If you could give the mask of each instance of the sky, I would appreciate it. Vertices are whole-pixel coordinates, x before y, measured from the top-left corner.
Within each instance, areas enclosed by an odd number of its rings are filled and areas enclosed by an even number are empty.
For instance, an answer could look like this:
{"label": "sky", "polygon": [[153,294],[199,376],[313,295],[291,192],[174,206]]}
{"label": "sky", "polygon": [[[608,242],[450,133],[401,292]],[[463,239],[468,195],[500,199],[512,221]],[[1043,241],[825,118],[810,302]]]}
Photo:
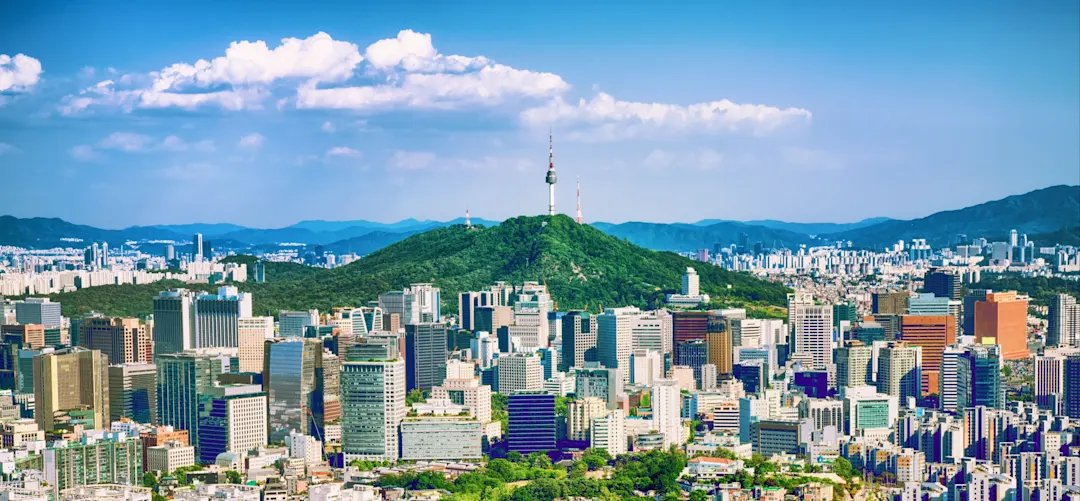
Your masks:
{"label": "sky", "polygon": [[712,219],[851,222],[870,217],[914,218],[1058,184],[1080,184],[1080,2],[1055,2],[829,2],[693,2],[667,7],[651,2],[23,2],[6,6],[0,20],[0,215],[53,217],[111,229],[132,225],[224,222],[276,228],[307,219],[395,221],[406,218],[449,220],[465,214],[494,220],[546,212],[549,129],[553,138],[558,212],[575,213],[575,180],[579,178],[586,221],[692,221]]}

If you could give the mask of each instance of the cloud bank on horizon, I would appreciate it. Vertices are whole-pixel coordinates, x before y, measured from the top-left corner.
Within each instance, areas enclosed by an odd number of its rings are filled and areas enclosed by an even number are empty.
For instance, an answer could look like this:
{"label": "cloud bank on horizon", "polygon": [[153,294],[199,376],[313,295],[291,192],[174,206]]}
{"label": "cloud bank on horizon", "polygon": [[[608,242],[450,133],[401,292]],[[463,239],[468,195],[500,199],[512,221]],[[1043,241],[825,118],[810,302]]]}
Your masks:
{"label": "cloud bank on horizon", "polygon": [[[563,179],[581,178],[586,219],[675,221],[711,218],[851,221],[878,215],[902,217],[956,204],[913,207],[900,197],[879,196],[869,186],[924,190],[928,199],[943,201],[950,183],[974,182],[960,202],[973,202],[1060,182],[1080,155],[1060,148],[1068,142],[1067,114],[1032,117],[1032,106],[1016,111],[1002,88],[933,89],[911,78],[884,87],[890,74],[874,67],[855,72],[800,51],[798,40],[789,40],[771,57],[752,56],[738,44],[688,43],[663,45],[660,32],[610,35],[628,48],[599,57],[601,44],[580,43],[568,51],[530,45],[501,46],[517,39],[512,33],[464,42],[452,29],[296,30],[286,37],[203,37],[156,48],[152,43],[117,59],[104,52],[83,63],[29,43],[0,57],[0,173],[23,188],[0,203],[0,214],[55,216],[101,226],[220,220],[265,227],[303,219],[451,219],[470,206],[474,215],[499,219],[546,208],[543,175],[549,129],[555,136],[555,164]],[[999,183],[979,170],[1008,171],[1022,158],[1034,175],[1017,183]],[[861,61],[893,58],[900,67],[919,67],[896,52],[860,55]],[[558,184],[558,206],[573,209],[572,187]],[[617,60],[622,54],[638,62],[635,72]],[[804,65],[778,55],[787,53],[809,58]],[[1032,122],[1059,132],[1036,135]],[[829,46],[830,57],[856,51]],[[929,184],[922,178],[940,173],[943,183]],[[1080,109],[1075,99],[1061,103],[1066,111]],[[437,44],[446,31],[452,50]],[[33,181],[50,178],[47,188]]]}

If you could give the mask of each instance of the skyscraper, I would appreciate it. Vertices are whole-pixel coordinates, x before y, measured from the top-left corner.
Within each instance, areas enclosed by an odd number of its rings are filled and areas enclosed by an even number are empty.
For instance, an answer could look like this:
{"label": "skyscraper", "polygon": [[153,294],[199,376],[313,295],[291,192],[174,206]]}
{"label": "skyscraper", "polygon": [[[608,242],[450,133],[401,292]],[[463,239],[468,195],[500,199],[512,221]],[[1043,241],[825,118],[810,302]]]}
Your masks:
{"label": "skyscraper", "polygon": [[827,305],[816,304],[810,294],[797,292],[793,294],[788,294],[788,321],[794,341],[793,353],[807,353],[812,356],[814,369],[825,370],[832,361],[832,307]]}
{"label": "skyscraper", "polygon": [[907,315],[934,316],[946,316],[950,314],[949,304],[951,300],[947,297],[939,296],[932,293],[921,293],[916,296],[910,298],[908,308]]}
{"label": "skyscraper", "polygon": [[595,397],[588,397],[573,400],[567,403],[567,437],[569,440],[584,441],[589,439],[590,429],[594,419],[607,415],[608,411],[605,400]]}
{"label": "skyscraper", "polygon": [[15,303],[16,313],[16,321],[20,324],[34,324],[41,325],[48,329],[62,326],[61,313],[61,303],[52,302],[49,298],[30,297]]}
{"label": "skyscraper", "polygon": [[[110,410],[109,403],[108,358],[99,351],[73,347],[41,354],[34,358],[34,394],[35,400],[34,415],[39,428],[47,432],[52,431],[62,424],[80,422],[91,429],[108,429]],[[73,415],[64,416],[64,412],[85,411],[88,422]]]}
{"label": "skyscraper", "polygon": [[406,357],[407,370],[406,385],[408,390],[418,388],[426,391],[441,383],[444,377],[448,355],[446,326],[442,324],[430,323],[406,324]]}
{"label": "skyscraper", "polygon": [[110,410],[109,421],[116,421],[127,418],[139,423],[157,423],[157,369],[155,365],[150,363],[126,363],[108,366]]}
{"label": "skyscraper", "polygon": [[266,445],[268,440],[267,415],[267,398],[260,385],[236,385],[217,385],[210,389],[205,403],[200,411],[199,421],[198,450],[200,463],[213,464],[219,454],[229,451],[242,452]]}
{"label": "skyscraper", "polygon": [[153,300],[154,324],[152,335],[154,343],[155,354],[167,354],[181,352],[195,347],[194,336],[194,293],[184,288],[160,292]]}
{"label": "skyscraper", "polygon": [[1002,381],[1001,371],[1003,367],[1003,360],[1001,347],[994,344],[978,344],[965,347],[959,370],[969,374],[970,391],[969,406],[980,406],[993,409],[1005,409],[1005,388]]}
{"label": "skyscraper", "polygon": [[312,434],[314,400],[322,397],[316,393],[316,367],[322,352],[321,340],[300,338],[286,338],[266,341],[265,346],[263,381],[263,389],[267,396],[270,441],[281,442],[292,430],[308,435]]}
{"label": "skyscraper", "polygon": [[[1071,418],[1080,419],[1080,384],[1066,384],[1065,389],[1061,412]],[[1071,382],[1080,381],[1080,354],[1072,354],[1064,361],[1064,371],[1063,376],[1065,380]]]}
{"label": "skyscraper", "polygon": [[157,381],[158,405],[158,424],[172,426],[179,430],[188,430],[190,437],[199,437],[199,410],[209,395],[210,389],[221,373],[228,371],[228,353],[221,350],[191,350],[179,353],[157,355],[154,360],[158,371]]}
{"label": "skyscraper", "polygon": [[908,310],[909,293],[905,291],[898,291],[896,292],[891,292],[873,293],[872,298],[872,313],[876,315],[899,315],[906,314]]}
{"label": "skyscraper", "polygon": [[660,352],[651,350],[635,350],[631,355],[630,368],[630,384],[650,386],[657,380],[663,378],[664,374],[664,368],[663,357]]}
{"label": "skyscraper", "polygon": [[[901,317],[901,328],[900,339],[906,341],[909,345],[922,347],[922,377],[921,388],[923,397],[936,392],[939,386],[939,380],[942,355],[946,346],[951,345],[956,342],[956,325],[955,318],[951,316],[905,315]],[[916,304],[913,298],[912,306]]]}
{"label": "skyscraper", "polygon": [[152,339],[145,326],[136,318],[100,317],[101,318],[86,318],[80,326],[79,340],[81,346],[94,350],[99,350],[107,356],[111,364],[140,363],[152,363],[154,350]]}
{"label": "skyscraper", "polygon": [[194,330],[194,340],[196,348],[230,347],[234,348],[238,347],[239,318],[252,317],[252,298],[250,294],[240,293],[234,286],[219,287],[218,294],[203,294],[196,296],[195,301]]}
{"label": "skyscraper", "polygon": [[986,301],[986,295],[994,291],[987,289],[969,289],[968,294],[963,297],[963,311],[962,334],[970,336],[975,334],[975,302]]}
{"label": "skyscraper", "polygon": [[1005,360],[1014,360],[1028,358],[1030,354],[1027,345],[1027,314],[1028,304],[1027,300],[1018,298],[1015,291],[1006,292],[988,293],[985,301],[975,301],[975,329],[976,343],[980,344],[995,343],[1001,346],[1003,356]]}
{"label": "skyscraper", "polygon": [[238,356],[239,372],[261,373],[264,367],[265,341],[274,337],[274,317],[262,317],[242,317],[238,319]]}
{"label": "skyscraper", "polygon": [[1052,298],[1049,303],[1048,324],[1046,339],[1047,346],[1063,346],[1080,347],[1080,305],[1073,296],[1066,294],[1059,294]]}
{"label": "skyscraper", "polygon": [[199,233],[195,233],[193,237],[192,242],[192,261],[197,262],[202,261],[204,257],[203,250],[203,235]]}
{"label": "skyscraper", "polygon": [[937,297],[958,300],[961,298],[961,278],[959,274],[951,271],[939,269],[932,269],[924,276],[924,291],[935,294]]}
{"label": "skyscraper", "polygon": [[508,450],[527,455],[533,452],[541,452],[556,450],[556,429],[555,396],[545,392],[516,392],[508,395]]}
{"label": "skyscraper", "polygon": [[918,346],[913,346],[901,341],[889,342],[880,347],[878,366],[877,385],[878,392],[897,397],[902,403],[907,401],[908,396],[918,399],[921,395],[921,382],[922,348]]}
{"label": "skyscraper", "polygon": [[709,347],[707,342],[703,340],[692,340],[681,343],[676,346],[676,350],[675,365],[690,367],[693,371],[694,379],[697,383],[697,387],[701,387],[702,378],[701,373],[702,366],[708,363],[708,357]]}
{"label": "skyscraper", "polygon": [[861,386],[874,384],[875,375],[873,371],[873,350],[871,346],[864,345],[861,341],[851,340],[835,351],[837,372],[836,379],[837,387]]}
{"label": "skyscraper", "polygon": [[578,398],[597,397],[606,401],[609,408],[618,407],[619,397],[623,392],[623,380],[620,369],[594,368],[578,368],[575,372],[575,393]]}
{"label": "skyscraper", "polygon": [[707,311],[677,311],[672,314],[672,333],[673,337],[672,341],[674,357],[672,358],[678,359],[679,353],[679,345],[688,341],[697,340],[706,341],[709,330],[709,323],[712,313]]}
{"label": "skyscraper", "polygon": [[278,330],[280,337],[304,337],[307,326],[315,326],[319,324],[319,314],[317,309],[302,311],[289,311],[283,310],[279,311],[278,320],[279,329]]}
{"label": "skyscraper", "polygon": [[597,332],[598,328],[596,316],[584,311],[570,311],[562,318],[563,326],[562,330],[563,338],[560,365],[560,371],[566,371],[571,367],[584,367],[586,362],[598,362],[597,345]]}
{"label": "skyscraper", "polygon": [[943,351],[940,369],[938,392],[940,408],[945,411],[957,413],[971,405],[971,375],[970,364],[964,359],[965,351],[963,346],[947,346]]}
{"label": "skyscraper", "polygon": [[497,375],[497,389],[499,393],[508,394],[515,391],[530,391],[543,389],[544,379],[540,357],[532,353],[516,353],[510,355],[502,356],[496,359]]}
{"label": "skyscraper", "polygon": [[399,457],[399,440],[398,427],[408,411],[405,403],[406,387],[406,363],[389,352],[381,357],[375,356],[360,358],[348,358],[341,366],[342,438],[342,451],[345,461],[356,459],[386,461],[393,461]]}
{"label": "skyscraper", "polygon": [[651,404],[653,408],[653,414],[654,428],[663,435],[664,448],[683,443],[681,414],[680,409],[681,400],[679,388],[676,382],[671,380],[661,380],[654,382],[651,391]]}
{"label": "skyscraper", "polygon": [[715,365],[718,374],[731,374],[733,361],[733,336],[734,324],[742,322],[744,320],[735,320],[727,323],[723,318],[716,316],[710,316],[708,324],[706,338],[708,349],[708,363]]}
{"label": "skyscraper", "polygon": [[632,348],[632,332],[633,320],[640,312],[636,307],[626,307],[624,308],[607,308],[597,319],[598,332],[597,337],[597,344],[598,360],[603,367],[620,369],[624,379],[624,383],[629,381],[629,361]]}
{"label": "skyscraper", "polygon": [[1034,366],[1034,392],[1038,408],[1049,410],[1055,413],[1060,413],[1066,391],[1065,368],[1065,363],[1069,356],[1080,352],[1070,348],[1061,348],[1057,349],[1048,349],[1035,357]]}

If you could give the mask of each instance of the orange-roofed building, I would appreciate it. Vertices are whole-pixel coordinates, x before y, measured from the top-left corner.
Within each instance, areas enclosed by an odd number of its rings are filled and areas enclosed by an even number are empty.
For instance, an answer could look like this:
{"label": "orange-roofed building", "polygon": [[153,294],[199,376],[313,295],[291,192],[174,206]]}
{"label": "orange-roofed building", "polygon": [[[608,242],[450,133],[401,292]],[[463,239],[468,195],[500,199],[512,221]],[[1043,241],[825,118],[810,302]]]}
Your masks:
{"label": "orange-roofed building", "polygon": [[940,370],[945,347],[954,344],[956,340],[956,321],[954,316],[916,315],[903,315],[901,319],[901,328],[900,339],[907,341],[909,345],[922,347],[922,373],[921,390],[924,397],[937,392],[939,387]]}
{"label": "orange-roofed building", "polygon": [[980,344],[997,344],[1001,347],[1002,355],[1005,360],[1027,359],[1030,355],[1027,344],[1027,317],[1028,301],[1017,297],[1017,293],[1015,291],[988,293],[985,301],[975,301],[975,332],[976,342]]}

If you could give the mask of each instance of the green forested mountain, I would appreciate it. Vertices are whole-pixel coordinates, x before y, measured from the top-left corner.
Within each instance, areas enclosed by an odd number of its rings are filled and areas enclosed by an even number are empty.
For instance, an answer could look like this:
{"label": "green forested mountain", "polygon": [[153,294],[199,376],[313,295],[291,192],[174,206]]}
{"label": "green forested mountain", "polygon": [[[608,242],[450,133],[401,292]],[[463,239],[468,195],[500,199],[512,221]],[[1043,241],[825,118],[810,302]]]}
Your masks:
{"label": "green forested mountain", "polygon": [[[665,252],[651,251],[616,238],[587,225],[580,225],[564,215],[551,217],[518,217],[493,227],[468,228],[458,225],[430,230],[391,245],[349,265],[330,270],[307,268],[287,264],[267,263],[267,283],[242,283],[242,290],[254,293],[255,314],[274,314],[281,309],[328,309],[334,306],[361,305],[381,293],[418,282],[433,282],[442,289],[443,311],[457,310],[457,292],[482,288],[499,279],[518,283],[529,280],[544,282],[561,310],[625,305],[658,306],[666,293],[678,290],[684,270],[691,265],[699,272],[702,291],[730,304],[783,305],[787,288],[743,273],[732,272]],[[53,296],[62,303],[66,314],[93,310],[109,314],[143,315],[150,313],[153,294],[166,286],[160,283],[143,286],[113,286],[97,287]],[[114,299],[122,293],[125,297],[123,303]]]}

